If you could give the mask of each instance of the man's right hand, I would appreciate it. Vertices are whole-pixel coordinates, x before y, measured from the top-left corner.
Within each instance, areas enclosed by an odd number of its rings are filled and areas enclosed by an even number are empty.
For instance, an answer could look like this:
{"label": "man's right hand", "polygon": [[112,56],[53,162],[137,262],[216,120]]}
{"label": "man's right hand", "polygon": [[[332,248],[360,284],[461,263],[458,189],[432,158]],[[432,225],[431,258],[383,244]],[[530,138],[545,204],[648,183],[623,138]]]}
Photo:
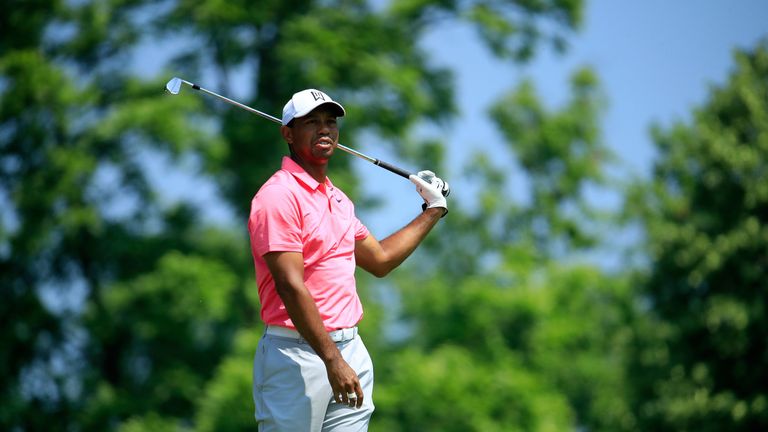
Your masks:
{"label": "man's right hand", "polygon": [[[356,373],[341,356],[336,357],[326,363],[326,368],[334,399],[338,403],[342,403],[351,407],[361,408],[364,396],[360,382]],[[351,397],[353,393],[356,397]]]}

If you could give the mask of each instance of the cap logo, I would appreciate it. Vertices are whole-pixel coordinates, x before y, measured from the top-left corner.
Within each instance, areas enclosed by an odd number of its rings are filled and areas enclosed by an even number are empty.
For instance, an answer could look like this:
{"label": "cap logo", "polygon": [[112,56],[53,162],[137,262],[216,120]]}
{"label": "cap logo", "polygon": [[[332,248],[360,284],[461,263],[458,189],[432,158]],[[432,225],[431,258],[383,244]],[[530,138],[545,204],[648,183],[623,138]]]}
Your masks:
{"label": "cap logo", "polygon": [[323,93],[318,91],[312,91],[309,93],[311,93],[315,101],[320,100],[326,101]]}

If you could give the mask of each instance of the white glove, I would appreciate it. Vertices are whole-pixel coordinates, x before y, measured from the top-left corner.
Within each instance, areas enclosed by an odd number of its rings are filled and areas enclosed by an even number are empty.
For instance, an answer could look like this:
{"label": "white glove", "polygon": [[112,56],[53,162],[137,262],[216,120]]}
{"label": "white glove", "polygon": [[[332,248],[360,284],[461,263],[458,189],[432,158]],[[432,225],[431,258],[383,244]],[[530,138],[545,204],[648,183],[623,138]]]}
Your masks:
{"label": "white glove", "polygon": [[416,185],[416,189],[426,203],[422,206],[423,209],[436,207],[440,207],[446,210],[443,216],[448,213],[446,197],[450,194],[450,188],[448,184],[438,177],[430,170],[421,171],[415,175],[410,175],[409,179]]}

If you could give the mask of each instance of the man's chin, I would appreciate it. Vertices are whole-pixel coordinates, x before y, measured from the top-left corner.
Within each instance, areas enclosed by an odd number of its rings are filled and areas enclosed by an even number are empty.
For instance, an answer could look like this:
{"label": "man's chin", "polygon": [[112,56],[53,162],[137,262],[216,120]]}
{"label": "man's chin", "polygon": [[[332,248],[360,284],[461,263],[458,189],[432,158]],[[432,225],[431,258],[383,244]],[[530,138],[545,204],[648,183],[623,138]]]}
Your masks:
{"label": "man's chin", "polygon": [[335,148],[331,147],[326,148],[316,147],[313,152],[313,154],[316,158],[321,159],[330,159],[331,157],[334,153],[334,149]]}

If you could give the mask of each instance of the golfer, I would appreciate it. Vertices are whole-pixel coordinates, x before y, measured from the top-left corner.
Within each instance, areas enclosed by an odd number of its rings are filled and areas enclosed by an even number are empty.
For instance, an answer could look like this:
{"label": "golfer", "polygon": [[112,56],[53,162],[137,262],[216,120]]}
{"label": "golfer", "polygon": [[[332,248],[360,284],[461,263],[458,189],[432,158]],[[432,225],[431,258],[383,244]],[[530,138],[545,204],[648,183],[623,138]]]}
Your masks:
{"label": "golfer", "polygon": [[255,354],[253,391],[256,418],[260,431],[366,431],[374,408],[372,397],[374,377],[371,359],[356,327],[363,315],[354,275],[356,265],[378,277],[383,277],[403,262],[447,212],[448,185],[428,170],[410,177],[425,203],[423,212],[403,228],[379,242],[356,216],[353,203],[327,176],[328,164],[339,142],[338,118],[345,115],[344,108],[320,90],[308,89],[294,94],[283,109],[281,132],[291,154],[283,158],[281,168],[267,180],[252,200],[248,226],[261,306],[261,318],[267,327]]}

